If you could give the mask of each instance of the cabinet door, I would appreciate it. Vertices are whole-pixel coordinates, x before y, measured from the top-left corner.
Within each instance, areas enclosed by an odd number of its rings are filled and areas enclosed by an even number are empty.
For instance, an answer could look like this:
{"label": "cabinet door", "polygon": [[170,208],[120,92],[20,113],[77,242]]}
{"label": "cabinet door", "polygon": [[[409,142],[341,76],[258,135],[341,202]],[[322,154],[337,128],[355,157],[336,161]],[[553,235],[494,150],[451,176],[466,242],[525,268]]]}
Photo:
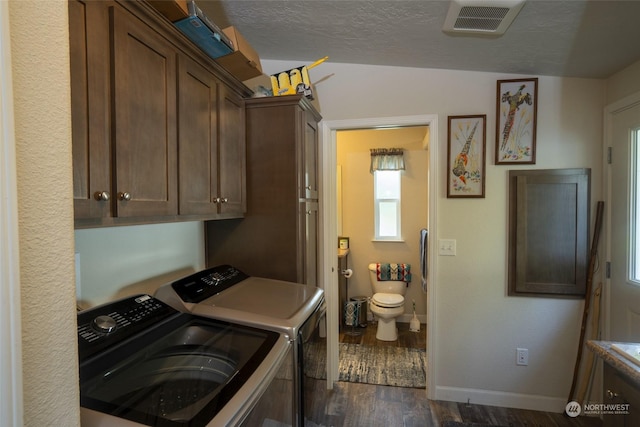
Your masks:
{"label": "cabinet door", "polygon": [[72,122],[72,146],[74,210],[75,218],[97,218],[111,216],[110,160],[109,83],[109,18],[106,7],[100,2],[69,1],[68,5],[69,13],[71,92]]}
{"label": "cabinet door", "polygon": [[177,213],[177,199],[176,64],[176,51],[164,38],[117,7],[112,7],[113,107],[115,154],[116,209],[118,217],[172,215]]}
{"label": "cabinet door", "polygon": [[318,206],[318,202],[301,202],[301,211],[299,239],[299,243],[301,250],[299,250],[299,256],[301,256],[302,270],[302,283],[309,285],[317,286],[318,258],[318,229],[319,225]]}
{"label": "cabinet door", "polygon": [[221,85],[220,96],[219,122],[220,130],[219,155],[218,163],[219,173],[219,180],[220,214],[243,214],[246,210],[246,141],[245,118],[245,104],[243,99],[225,87]]}
{"label": "cabinet door", "polygon": [[640,392],[636,386],[632,384],[607,363],[604,363],[603,388],[603,403],[611,405],[625,405],[615,408],[622,413],[605,413],[603,416],[603,427],[611,427],[636,426],[640,425]]}
{"label": "cabinet door", "polygon": [[179,126],[178,150],[179,154],[179,198],[180,202],[179,211],[181,215],[188,214],[215,214],[219,211],[216,201],[218,190],[217,154],[218,148],[218,80],[210,73],[191,59],[181,56],[179,62]]}
{"label": "cabinet door", "polygon": [[318,131],[317,122],[311,113],[307,111],[300,111],[300,134],[302,146],[302,158],[300,164],[302,168],[300,179],[301,179],[301,198],[312,199],[318,199],[318,167],[317,163],[318,137]]}

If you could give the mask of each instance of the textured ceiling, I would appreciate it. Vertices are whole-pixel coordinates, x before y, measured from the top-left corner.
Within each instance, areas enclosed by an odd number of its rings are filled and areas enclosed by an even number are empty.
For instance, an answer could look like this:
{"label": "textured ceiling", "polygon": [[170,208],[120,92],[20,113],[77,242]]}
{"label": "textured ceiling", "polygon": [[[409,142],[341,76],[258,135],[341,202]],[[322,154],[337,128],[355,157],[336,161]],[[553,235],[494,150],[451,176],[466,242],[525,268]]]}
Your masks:
{"label": "textured ceiling", "polygon": [[640,0],[615,1],[553,0],[528,0],[506,33],[500,37],[451,36],[444,33],[442,29],[449,5],[448,1],[424,0],[213,0],[196,0],[199,7],[220,27],[235,25],[263,59],[280,60],[298,60],[306,64],[328,55],[331,62],[464,70],[522,74],[596,78],[605,78],[640,59]]}

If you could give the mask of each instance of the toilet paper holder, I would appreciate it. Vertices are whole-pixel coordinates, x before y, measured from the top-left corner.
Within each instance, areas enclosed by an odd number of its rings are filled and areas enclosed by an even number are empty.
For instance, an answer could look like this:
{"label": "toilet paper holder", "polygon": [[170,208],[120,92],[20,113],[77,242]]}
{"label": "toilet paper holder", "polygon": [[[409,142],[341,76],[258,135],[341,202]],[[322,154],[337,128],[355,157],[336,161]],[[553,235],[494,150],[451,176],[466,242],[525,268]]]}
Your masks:
{"label": "toilet paper holder", "polygon": [[351,269],[346,269],[341,271],[341,274],[347,279],[351,278],[353,275],[353,270]]}

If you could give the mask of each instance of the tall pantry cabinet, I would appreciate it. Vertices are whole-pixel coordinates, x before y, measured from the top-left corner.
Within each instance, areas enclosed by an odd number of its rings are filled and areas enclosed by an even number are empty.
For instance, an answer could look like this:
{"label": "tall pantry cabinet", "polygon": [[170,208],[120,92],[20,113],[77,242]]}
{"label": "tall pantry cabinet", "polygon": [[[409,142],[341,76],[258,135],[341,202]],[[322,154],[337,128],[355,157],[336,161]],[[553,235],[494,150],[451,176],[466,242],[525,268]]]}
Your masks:
{"label": "tall pantry cabinet", "polygon": [[216,221],[209,221],[206,226],[208,265],[231,264],[250,275],[313,285],[317,285],[318,259],[318,123],[322,118],[307,99],[298,95],[250,99],[246,101],[247,173],[246,179],[247,197],[247,212],[244,219]]}

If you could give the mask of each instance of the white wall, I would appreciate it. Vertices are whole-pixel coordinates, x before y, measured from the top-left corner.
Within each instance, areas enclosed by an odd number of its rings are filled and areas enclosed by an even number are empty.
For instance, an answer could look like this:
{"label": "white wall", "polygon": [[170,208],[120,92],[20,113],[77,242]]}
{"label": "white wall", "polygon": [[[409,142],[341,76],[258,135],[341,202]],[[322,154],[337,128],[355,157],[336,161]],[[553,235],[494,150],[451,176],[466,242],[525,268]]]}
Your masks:
{"label": "white wall", "polygon": [[[409,263],[412,267],[412,279],[405,296],[405,315],[400,321],[409,322],[412,314],[412,301],[416,302],[416,312],[423,324],[426,320],[426,295],[421,288],[419,230],[428,226],[428,153],[423,145],[423,141],[428,128],[423,126],[414,126],[395,129],[359,130],[341,131],[337,133],[337,163],[342,172],[342,210],[339,214],[343,221],[342,235],[350,237],[349,267],[355,272],[348,282],[348,296],[371,296],[372,292],[367,264],[374,262],[388,262]],[[401,220],[402,242],[387,242],[373,241],[374,230],[373,176],[370,172],[370,148],[390,148],[393,147],[403,148],[406,168],[402,175],[402,203]]]}
{"label": "white wall", "polygon": [[73,252],[73,213],[72,192],[68,22],[67,17],[67,1],[9,1],[14,88],[15,125],[18,195],[22,329],[24,426],[79,426],[79,399]]}
{"label": "white wall", "polygon": [[606,101],[607,105],[611,104],[639,91],[640,93],[640,61],[637,61],[614,75],[607,79],[607,97]]}
{"label": "white wall", "polygon": [[[601,80],[510,75],[505,74],[325,63],[309,71],[316,90],[321,113],[326,120],[439,114],[439,128],[447,129],[447,115],[487,114],[487,143],[486,197],[482,199],[447,199],[444,186],[429,199],[438,198],[437,235],[431,237],[457,239],[457,257],[438,257],[437,276],[431,286],[437,287],[437,311],[428,315],[436,322],[435,365],[428,371],[436,377],[436,398],[546,410],[562,411],[570,390],[584,300],[523,297],[507,297],[507,177],[509,169],[530,169],[588,167],[592,169],[592,208],[602,197],[602,111],[605,101],[605,82]],[[496,85],[498,79],[538,77],[537,165],[493,166],[495,131]],[[264,72],[269,73],[300,66],[300,62],[263,61]],[[444,184],[446,157],[446,130],[439,135],[440,176]],[[529,365],[525,367],[515,365],[515,347],[529,348]]]}

